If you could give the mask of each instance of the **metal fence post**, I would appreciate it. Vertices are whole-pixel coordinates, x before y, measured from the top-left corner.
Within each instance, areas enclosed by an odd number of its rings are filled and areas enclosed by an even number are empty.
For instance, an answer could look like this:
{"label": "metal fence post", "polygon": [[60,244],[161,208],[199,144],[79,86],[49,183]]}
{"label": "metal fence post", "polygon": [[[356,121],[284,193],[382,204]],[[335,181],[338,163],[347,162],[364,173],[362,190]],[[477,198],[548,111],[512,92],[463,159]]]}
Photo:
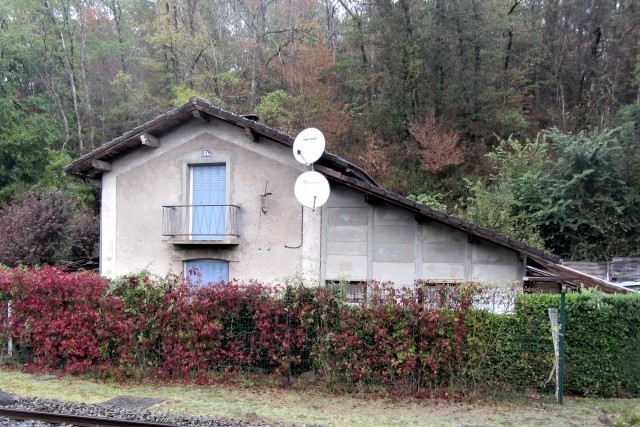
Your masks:
{"label": "metal fence post", "polygon": [[[7,336],[6,349],[8,359],[13,357],[13,341],[11,336],[10,334]],[[7,325],[9,324],[11,315],[11,301],[7,299],[6,304],[6,319]]]}
{"label": "metal fence post", "polygon": [[560,304],[560,326],[559,349],[559,364],[558,368],[559,370],[558,393],[558,404],[563,404],[564,371],[565,345],[566,323],[566,288],[563,286],[561,293]]}

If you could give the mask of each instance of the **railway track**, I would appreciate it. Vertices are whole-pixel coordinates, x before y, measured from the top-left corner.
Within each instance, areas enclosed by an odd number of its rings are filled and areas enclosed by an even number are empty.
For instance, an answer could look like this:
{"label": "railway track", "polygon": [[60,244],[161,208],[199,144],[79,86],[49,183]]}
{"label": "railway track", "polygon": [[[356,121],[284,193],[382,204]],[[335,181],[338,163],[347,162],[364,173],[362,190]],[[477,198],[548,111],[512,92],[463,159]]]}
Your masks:
{"label": "railway track", "polygon": [[168,424],[140,421],[125,420],[109,418],[62,414],[15,409],[0,408],[0,417],[23,421],[27,420],[32,421],[39,421],[54,424],[60,424],[77,426],[96,427],[182,427],[176,424]]}

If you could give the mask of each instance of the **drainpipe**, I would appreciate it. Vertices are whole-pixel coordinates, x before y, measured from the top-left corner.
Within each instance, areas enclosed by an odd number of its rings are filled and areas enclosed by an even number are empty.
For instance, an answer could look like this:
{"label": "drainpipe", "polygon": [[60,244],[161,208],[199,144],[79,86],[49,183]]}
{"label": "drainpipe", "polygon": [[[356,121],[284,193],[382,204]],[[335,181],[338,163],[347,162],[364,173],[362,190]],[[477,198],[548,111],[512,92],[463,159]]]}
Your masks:
{"label": "drainpipe", "polygon": [[301,247],[302,247],[304,239],[304,206],[301,206],[301,225],[300,230],[301,228],[300,237],[300,244],[296,246],[291,246],[285,245],[285,248],[292,249],[297,249]]}

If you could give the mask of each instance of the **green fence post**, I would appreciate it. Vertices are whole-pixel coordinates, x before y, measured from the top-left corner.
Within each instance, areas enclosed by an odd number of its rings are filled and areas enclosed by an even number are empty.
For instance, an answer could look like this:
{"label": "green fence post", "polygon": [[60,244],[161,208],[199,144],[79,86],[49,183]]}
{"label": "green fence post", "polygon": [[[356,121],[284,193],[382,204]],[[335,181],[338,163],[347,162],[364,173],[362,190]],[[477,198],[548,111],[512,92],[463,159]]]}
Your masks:
{"label": "green fence post", "polygon": [[563,286],[561,293],[560,304],[560,326],[559,349],[559,364],[558,368],[559,372],[558,389],[558,395],[557,400],[558,404],[563,404],[564,369],[565,344],[566,322],[566,288]]}

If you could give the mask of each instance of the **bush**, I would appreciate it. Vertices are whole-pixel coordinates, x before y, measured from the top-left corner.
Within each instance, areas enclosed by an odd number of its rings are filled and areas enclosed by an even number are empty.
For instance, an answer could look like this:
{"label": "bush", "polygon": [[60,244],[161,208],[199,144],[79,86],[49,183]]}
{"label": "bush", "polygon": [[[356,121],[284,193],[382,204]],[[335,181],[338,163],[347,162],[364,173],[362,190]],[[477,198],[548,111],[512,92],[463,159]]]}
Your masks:
{"label": "bush", "polygon": [[543,390],[554,362],[553,345],[548,321],[539,323],[533,322],[519,314],[497,314],[481,311],[473,311],[466,316],[467,338],[465,345],[465,356],[460,387],[464,390],[480,389],[485,391],[512,390],[522,391],[529,390]]}
{"label": "bush", "polygon": [[10,336],[18,346],[32,351],[34,368],[60,368],[72,373],[86,372],[89,368],[106,369],[113,364],[119,365],[126,348],[130,346],[130,320],[124,316],[121,302],[107,295],[107,281],[89,272],[69,274],[50,267],[40,269],[22,269],[0,270],[0,294],[4,300],[11,299],[11,317],[8,322],[0,322],[5,325],[3,335]]}
{"label": "bush", "polygon": [[368,298],[359,306],[342,305],[337,311],[335,318],[316,344],[315,351],[323,363],[326,374],[332,382],[351,384],[380,384],[411,390],[448,386],[462,354],[465,335],[464,316],[470,296],[463,293],[450,294],[447,302],[441,301],[440,308],[427,308],[428,304],[412,289],[405,288],[397,289],[389,284],[370,283],[367,289]]}
{"label": "bush", "polygon": [[[61,369],[73,373],[90,373],[117,378],[151,376],[162,378],[191,378],[204,383],[212,372],[261,372],[289,382],[291,377],[312,370],[330,387],[388,387],[401,390],[445,390],[460,394],[501,389],[552,390],[554,385],[544,385],[555,362],[547,309],[559,305],[559,295],[519,295],[513,314],[496,314],[474,309],[473,304],[486,304],[477,285],[435,286],[419,283],[413,288],[397,288],[390,284],[368,283],[365,297],[359,305],[345,302],[340,285],[312,288],[302,286],[268,287],[258,283],[214,283],[195,288],[178,277],[158,278],[143,272],[108,282],[91,273],[65,273],[56,268],[46,267],[38,269],[0,269],[0,302],[11,301],[12,317],[0,310],[0,339],[11,337],[18,347],[34,354],[30,369]],[[637,379],[640,367],[635,354],[639,343],[640,298],[635,295],[606,296],[598,293],[586,292],[567,295],[566,393],[599,396],[640,395]]]}
{"label": "bush", "polygon": [[73,194],[58,190],[47,189],[25,193],[0,211],[0,263],[10,266],[53,264],[65,260],[91,258],[97,256],[98,222],[96,215],[88,208],[84,208]]}
{"label": "bush", "polygon": [[[640,391],[638,380],[640,372],[640,363],[637,358],[637,344],[640,340],[640,297],[636,295],[606,295],[596,292],[585,291],[567,295],[566,310],[566,334],[565,379],[564,389],[566,393],[588,396],[614,396],[637,395]],[[548,325],[547,312],[548,307],[560,307],[559,295],[528,295],[521,298],[518,305],[518,315],[531,324]]]}

